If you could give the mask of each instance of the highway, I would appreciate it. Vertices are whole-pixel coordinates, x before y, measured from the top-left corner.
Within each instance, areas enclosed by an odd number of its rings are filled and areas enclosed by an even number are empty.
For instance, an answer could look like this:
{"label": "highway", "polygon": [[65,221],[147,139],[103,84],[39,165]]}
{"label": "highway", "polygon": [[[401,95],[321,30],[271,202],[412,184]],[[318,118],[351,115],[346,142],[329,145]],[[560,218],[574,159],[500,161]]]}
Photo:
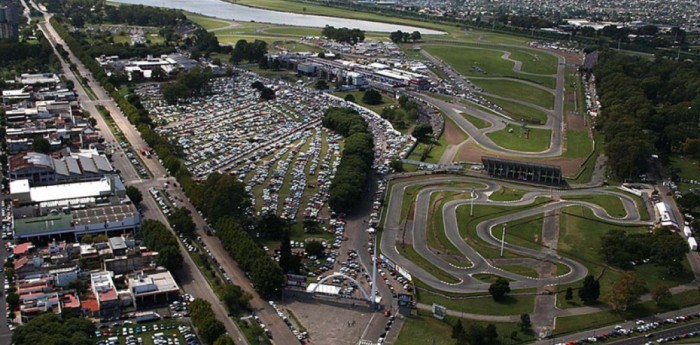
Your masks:
{"label": "highway", "polygon": [[[179,187],[172,187],[169,192],[183,201],[182,206],[192,211],[193,220],[204,243],[234,282],[253,296],[250,306],[270,330],[276,343],[283,344],[294,344],[299,342],[271,306],[259,296],[243,272],[224,249],[216,237],[207,236],[203,230],[206,223]],[[84,101],[89,99],[86,92],[68,67],[67,62],[61,61],[67,77],[72,80],[84,107],[98,120],[98,126],[108,142],[117,143],[107,126],[94,107],[98,104],[103,105],[111,114],[120,130],[135,150],[148,146],[141,137],[136,128],[132,125],[103,88],[94,80],[89,72],[59,36],[49,22],[50,14],[44,13],[45,22],[39,26],[53,45],[62,44],[69,54],[69,61],[75,64],[78,72],[89,79],[88,85],[98,98],[94,101]],[[157,158],[143,159],[144,165],[155,177],[151,180],[141,180],[128,159],[122,155],[115,155],[114,165],[124,177],[128,185],[133,185],[140,189],[144,195],[145,217],[159,220],[168,226],[167,220],[148,193],[150,187],[161,186],[164,181],[175,182],[174,178],[168,177],[166,169],[159,162]],[[226,326],[227,330],[239,344],[248,344],[236,324],[227,316],[227,312],[186,251],[182,247],[185,259],[184,276],[190,279],[188,284],[184,285],[185,289],[190,288],[194,296],[207,299],[212,305],[217,316]],[[37,8],[36,4],[31,5]]]}
{"label": "highway", "polygon": [[[490,285],[472,277],[473,274],[482,273],[496,274],[513,280],[510,287],[517,289],[540,287],[577,281],[584,278],[588,273],[586,268],[575,260],[515,245],[506,241],[504,246],[506,250],[537,260],[564,264],[571,269],[567,274],[548,278],[536,279],[501,270],[493,265],[461,237],[457,224],[456,208],[472,203],[471,199],[450,200],[442,208],[444,231],[448,239],[471,265],[467,267],[458,267],[446,261],[430,249],[427,244],[428,217],[431,193],[445,191],[467,191],[469,188],[457,188],[437,185],[452,182],[473,183],[483,185],[475,188],[474,205],[489,205],[520,206],[531,205],[537,197],[541,197],[602,194],[616,196],[620,199],[626,211],[626,216],[619,218],[611,217],[602,207],[588,202],[573,200],[553,201],[544,205],[485,220],[477,225],[477,234],[480,239],[498,248],[501,244],[500,238],[493,237],[491,229],[497,225],[570,206],[583,206],[592,210],[595,216],[608,222],[629,224],[650,225],[649,221],[641,221],[636,207],[635,200],[624,194],[609,190],[597,189],[562,191],[547,191],[540,188],[518,185],[475,178],[454,176],[429,178],[418,180],[394,181],[386,209],[387,214],[381,244],[381,252],[392,260],[405,268],[413,275],[429,286],[442,291],[458,293],[486,291]],[[415,263],[401,256],[395,248],[396,243],[404,236],[412,239],[414,249],[428,261],[459,280],[456,284],[442,281]],[[416,195],[414,219],[403,235],[400,216],[405,189],[410,186],[425,186]],[[521,200],[504,202],[490,201],[487,196],[502,186],[528,190]]]}

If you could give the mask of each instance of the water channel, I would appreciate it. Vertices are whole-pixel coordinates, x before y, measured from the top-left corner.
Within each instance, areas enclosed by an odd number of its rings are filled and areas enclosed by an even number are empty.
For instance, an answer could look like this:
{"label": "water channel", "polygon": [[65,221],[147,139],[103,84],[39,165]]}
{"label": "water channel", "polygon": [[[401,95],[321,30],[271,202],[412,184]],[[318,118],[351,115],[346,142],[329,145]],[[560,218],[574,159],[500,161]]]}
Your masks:
{"label": "water channel", "polygon": [[285,25],[323,28],[328,25],[338,28],[344,27],[353,28],[358,28],[365,31],[380,32],[392,32],[398,30],[411,32],[420,31],[422,35],[431,34],[444,34],[444,32],[411,26],[343,18],[283,12],[244,6],[217,0],[110,0],[120,3],[178,9],[207,16],[228,20],[247,21]]}

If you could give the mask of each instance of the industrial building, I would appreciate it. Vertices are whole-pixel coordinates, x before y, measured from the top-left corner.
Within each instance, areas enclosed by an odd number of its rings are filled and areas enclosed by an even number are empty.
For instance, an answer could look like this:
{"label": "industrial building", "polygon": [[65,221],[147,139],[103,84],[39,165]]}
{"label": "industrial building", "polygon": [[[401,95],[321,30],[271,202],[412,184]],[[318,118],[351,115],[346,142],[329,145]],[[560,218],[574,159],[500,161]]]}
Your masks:
{"label": "industrial building", "polygon": [[12,156],[8,161],[9,169],[9,177],[11,181],[22,180],[28,180],[31,186],[80,181],[93,181],[102,179],[106,175],[114,173],[114,170],[106,156],[100,154],[95,150],[81,150],[78,152],[67,152],[68,156],[57,158],[44,154],[35,152],[25,152]]}
{"label": "industrial building", "polygon": [[77,239],[85,234],[96,234],[103,233],[116,235],[137,229],[140,224],[140,215],[137,209],[126,196],[125,187],[118,176],[108,176],[96,181],[82,182],[45,186],[31,187],[28,180],[18,180],[10,182],[10,192],[13,204],[13,220],[16,239],[42,239],[67,236],[72,239]]}

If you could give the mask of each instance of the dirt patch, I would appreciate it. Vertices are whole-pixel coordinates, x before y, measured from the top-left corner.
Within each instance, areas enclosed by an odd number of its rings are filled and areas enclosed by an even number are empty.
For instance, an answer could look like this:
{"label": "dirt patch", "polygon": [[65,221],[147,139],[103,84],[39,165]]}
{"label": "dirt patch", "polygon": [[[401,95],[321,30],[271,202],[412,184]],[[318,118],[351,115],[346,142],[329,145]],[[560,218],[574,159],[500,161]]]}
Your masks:
{"label": "dirt patch", "polygon": [[582,54],[579,53],[562,50],[547,48],[543,49],[543,50],[551,52],[557,55],[561,55],[565,58],[567,63],[571,63],[579,65],[583,63],[583,59]]}
{"label": "dirt patch", "polygon": [[519,156],[506,155],[494,153],[485,153],[480,149],[472,144],[467,144],[462,146],[455,157],[455,161],[464,162],[481,162],[481,158],[486,155],[494,157],[510,159],[535,163],[555,165],[560,167],[564,176],[569,177],[576,175],[581,165],[584,161],[584,158],[575,159],[567,158],[536,159]]}
{"label": "dirt patch", "polygon": [[445,123],[445,127],[444,134],[449,145],[456,145],[467,139],[467,135],[460,129],[451,121],[447,120]]}
{"label": "dirt patch", "polygon": [[568,115],[567,118],[567,125],[570,130],[585,130],[588,128],[585,124],[584,115]]}

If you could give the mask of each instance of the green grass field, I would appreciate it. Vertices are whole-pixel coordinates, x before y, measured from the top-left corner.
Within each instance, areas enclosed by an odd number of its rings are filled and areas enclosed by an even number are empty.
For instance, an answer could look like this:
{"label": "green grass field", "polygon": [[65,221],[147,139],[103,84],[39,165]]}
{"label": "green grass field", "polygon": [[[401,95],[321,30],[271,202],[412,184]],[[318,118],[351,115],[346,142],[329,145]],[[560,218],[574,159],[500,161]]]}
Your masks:
{"label": "green grass field", "polygon": [[552,109],[554,105],[554,95],[548,92],[517,81],[509,80],[476,79],[473,80],[474,84],[482,88],[487,92],[491,94],[513,99],[519,100],[543,107],[547,109]]}
{"label": "green grass field", "polygon": [[431,274],[436,278],[444,282],[449,283],[457,283],[461,281],[450,274],[444,271],[426,259],[418,253],[415,250],[412,246],[408,245],[397,245],[396,248],[402,256],[414,263],[425,270]]}
{"label": "green grass field", "polygon": [[[525,80],[550,88],[554,88],[556,81],[551,76],[536,76],[516,72],[513,70],[515,65],[513,62],[503,59],[504,52],[502,47],[492,48],[477,47],[468,45],[423,45],[423,48],[432,55],[440,58],[465,76],[480,77],[507,77]],[[480,80],[474,80],[473,82],[479,85]]]}
{"label": "green grass field", "polygon": [[496,132],[488,133],[487,135],[494,143],[504,148],[524,152],[539,152],[547,150],[550,146],[551,134],[551,130],[547,129],[532,128],[528,128],[529,132],[529,139],[527,136],[522,127],[509,127],[513,129],[512,133],[509,133],[509,128],[507,127]]}
{"label": "green grass field", "polygon": [[497,267],[505,271],[521,275],[527,277],[535,278],[539,278],[539,273],[533,268],[527,266],[521,265],[498,265]]}
{"label": "green grass field", "polygon": [[204,16],[197,14],[186,12],[184,12],[187,18],[191,21],[201,26],[207,30],[217,29],[225,27],[229,25],[225,20],[222,20]]}
{"label": "green grass field", "polygon": [[[506,227],[506,232],[505,241],[508,243],[520,246],[537,250],[541,250],[542,233],[544,218],[544,214],[539,214],[509,222]],[[502,238],[503,227],[498,225],[491,229],[494,237],[498,239]]]}
{"label": "green grass field", "polygon": [[[560,216],[560,234],[558,246],[558,253],[578,261],[587,267],[589,273],[598,276],[602,274],[600,278],[601,286],[601,297],[607,292],[610,286],[621,274],[622,270],[606,265],[600,252],[601,245],[600,238],[610,230],[619,229],[631,233],[646,233],[648,228],[641,226],[626,226],[609,223],[599,220],[595,217],[590,209],[583,207],[576,206],[563,209]],[[686,258],[683,263],[686,273],[679,276],[670,276],[665,268],[649,264],[641,265],[635,267],[638,276],[644,278],[648,291],[659,285],[674,286],[692,280],[692,274],[690,274],[689,265]],[[558,307],[563,308],[573,307],[583,305],[575,293],[573,301],[569,302],[565,301],[562,294],[557,300]],[[580,283],[558,286],[558,290],[563,292],[568,286],[578,288]]]}
{"label": "green grass field", "polygon": [[364,91],[358,91],[338,92],[334,93],[334,95],[344,99],[348,95],[353,95],[356,103],[371,110],[380,115],[382,114],[382,111],[385,107],[393,105],[397,105],[397,99],[390,97],[383,93],[381,93],[382,97],[382,103],[375,105],[370,105],[366,103],[362,100],[365,93]]}
{"label": "green grass field", "polygon": [[562,196],[562,199],[569,200],[574,200],[583,201],[595,204],[604,208],[609,215],[620,218],[626,216],[626,212],[623,205],[621,200],[617,197],[612,195],[571,195],[567,196]]}
{"label": "green grass field", "polygon": [[488,199],[495,201],[511,201],[520,200],[527,191],[508,187],[500,187],[499,189],[489,195]]}
{"label": "green grass field", "polygon": [[[695,180],[700,181],[700,166],[697,159],[694,159],[690,157],[679,155],[675,155],[670,158],[670,169],[677,171],[678,176],[684,179],[691,180]],[[677,184],[679,189],[680,190],[685,193],[691,188],[697,188],[699,186],[681,182]]]}
{"label": "green grass field", "polygon": [[[476,225],[488,219],[506,215],[539,206],[551,201],[551,199],[541,197],[536,199],[534,203],[529,205],[512,207],[500,205],[474,205],[474,217],[470,217],[470,205],[464,205],[457,208],[457,220],[460,233],[465,242],[476,250],[486,258],[500,258],[500,249],[489,244],[480,239],[476,232]],[[514,258],[520,256],[505,250],[503,258]]]}
{"label": "green grass field", "polygon": [[658,306],[652,301],[646,302],[631,306],[626,312],[619,312],[607,311],[590,314],[563,317],[557,318],[556,326],[554,334],[559,335],[609,325],[627,320],[631,320],[651,316],[658,313],[674,310],[698,304],[700,303],[700,293],[696,290],[692,290],[674,295],[664,304]]}
{"label": "green grass field", "polygon": [[492,124],[475,116],[465,113],[461,113],[462,116],[478,129],[482,129],[487,128],[492,126]]}
{"label": "green grass field", "polygon": [[545,124],[548,117],[546,113],[538,109],[513,102],[493,97],[484,96],[484,98],[499,106],[503,109],[503,112],[510,116],[515,120],[520,121],[524,121],[530,123],[536,123]]}
{"label": "green grass field", "polygon": [[[451,345],[455,344],[455,340],[451,338],[451,330],[457,319],[449,316],[442,320],[435,319],[428,311],[418,311],[417,315],[414,315],[407,318],[395,343],[402,345]],[[492,322],[491,324],[495,325],[500,338],[508,338],[515,330],[517,334],[515,340],[507,342],[507,344],[516,344],[528,342],[535,339],[534,334],[523,333],[519,331],[518,325],[514,322],[510,323]],[[490,323],[487,322],[463,319],[462,323],[465,328],[472,324],[484,327]]]}
{"label": "green grass field", "polygon": [[564,157],[571,158],[584,158],[588,156],[593,149],[593,141],[589,136],[588,131],[582,131],[566,130],[566,150],[563,154]]}
{"label": "green grass field", "polygon": [[511,52],[510,59],[516,60],[522,62],[522,70],[523,72],[539,74],[552,75],[557,73],[558,59],[553,55],[547,52],[524,49],[513,49]]}
{"label": "green grass field", "polygon": [[462,299],[451,299],[421,291],[418,298],[420,303],[431,304],[436,303],[444,306],[450,310],[460,311],[461,312],[488,315],[507,315],[527,313],[531,313],[534,308],[534,295],[508,295],[501,301],[497,302],[489,295],[481,297],[473,297]]}

